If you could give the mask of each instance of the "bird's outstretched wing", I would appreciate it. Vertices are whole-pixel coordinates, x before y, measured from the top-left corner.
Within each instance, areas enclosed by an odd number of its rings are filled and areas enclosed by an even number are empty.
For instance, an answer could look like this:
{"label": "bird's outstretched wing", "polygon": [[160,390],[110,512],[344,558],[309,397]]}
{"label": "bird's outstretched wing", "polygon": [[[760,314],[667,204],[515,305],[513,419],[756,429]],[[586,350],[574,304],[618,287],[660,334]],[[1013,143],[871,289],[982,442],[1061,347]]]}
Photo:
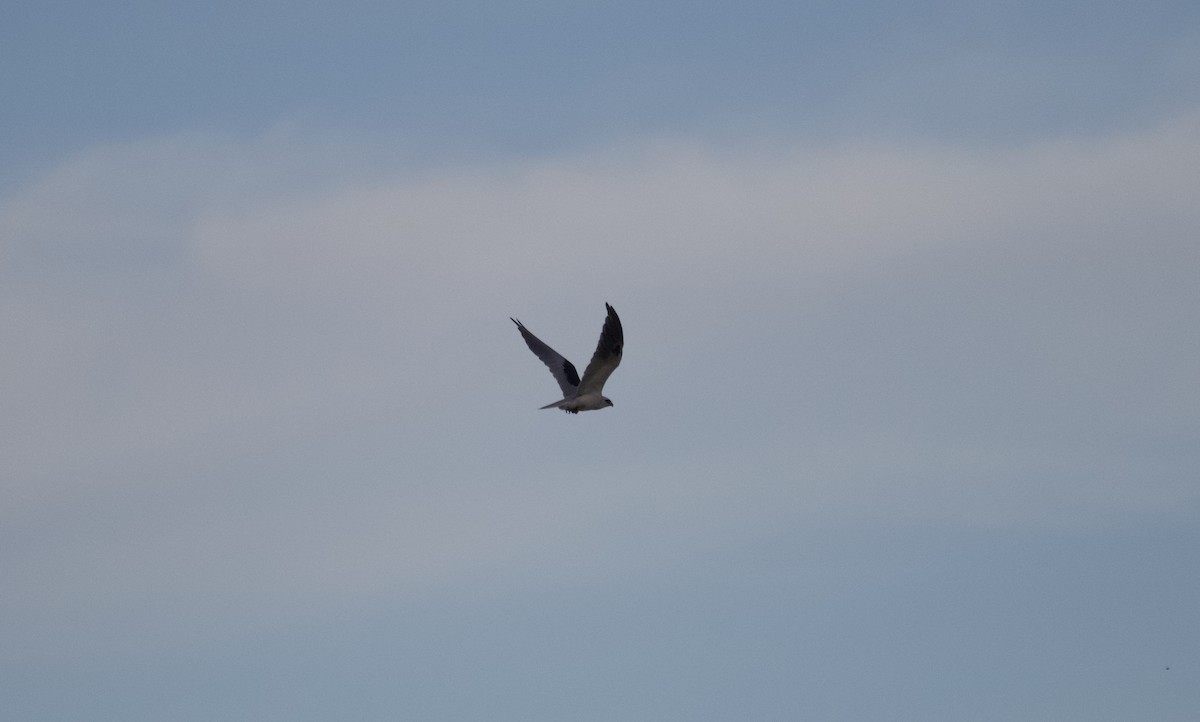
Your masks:
{"label": "bird's outstretched wing", "polygon": [[579,395],[592,393],[600,394],[605,383],[621,361],[623,350],[623,329],[619,318],[612,306],[606,303],[607,315],[596,350],[584,373],[582,381],[578,386]]}
{"label": "bird's outstretched wing", "polygon": [[[530,349],[550,370],[561,389],[565,399],[574,398],[578,393],[580,382],[580,378],[574,365],[535,336],[521,322],[509,317],[517,326],[522,336]],[[618,333],[620,332],[618,321]]]}

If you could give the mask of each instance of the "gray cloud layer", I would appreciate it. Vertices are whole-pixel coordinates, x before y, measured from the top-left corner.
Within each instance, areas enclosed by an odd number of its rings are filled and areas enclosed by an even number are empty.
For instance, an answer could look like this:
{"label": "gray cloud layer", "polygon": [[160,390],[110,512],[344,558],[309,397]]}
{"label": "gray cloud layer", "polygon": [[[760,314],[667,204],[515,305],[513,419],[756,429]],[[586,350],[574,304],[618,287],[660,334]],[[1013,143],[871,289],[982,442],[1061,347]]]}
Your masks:
{"label": "gray cloud layer", "polygon": [[[178,633],[379,600],[500,574],[603,574],[635,557],[647,568],[768,529],[909,524],[1066,529],[1194,509],[1200,337],[1195,326],[1200,126],[1193,113],[1139,134],[1095,140],[1064,140],[1006,152],[884,145],[717,147],[694,141],[666,141],[517,163],[389,173],[338,166],[340,145],[271,138],[243,145],[198,135],[166,138],[87,152],[30,183],[0,203],[4,249],[0,521],[10,537],[0,558],[7,587],[7,635],[29,640],[67,619],[114,615],[131,627],[143,614]],[[625,364],[610,382],[616,409],[574,420],[532,411],[555,393],[550,379],[519,342],[505,317],[516,314],[578,364],[589,355],[607,300],[624,315],[629,343]]]}

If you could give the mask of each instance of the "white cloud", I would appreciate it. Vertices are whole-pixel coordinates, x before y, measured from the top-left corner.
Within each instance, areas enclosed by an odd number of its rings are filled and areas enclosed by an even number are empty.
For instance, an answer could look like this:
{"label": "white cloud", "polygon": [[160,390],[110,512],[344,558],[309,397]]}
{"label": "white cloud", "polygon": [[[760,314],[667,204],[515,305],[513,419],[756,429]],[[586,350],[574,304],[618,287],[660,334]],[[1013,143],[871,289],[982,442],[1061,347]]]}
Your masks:
{"label": "white cloud", "polygon": [[[547,554],[554,545],[591,549],[629,508],[676,516],[678,534],[798,516],[815,525],[890,516],[981,524],[1044,520],[1048,508],[1163,508],[1192,494],[1161,467],[1139,500],[1101,467],[1136,471],[1140,460],[1112,451],[1111,464],[1079,463],[1076,422],[1096,414],[1105,433],[1122,433],[1133,416],[1144,438],[1196,423],[1193,305],[1163,308],[1200,233],[1200,113],[1133,136],[1048,143],[1012,151],[871,145],[716,148],[697,142],[654,142],[478,168],[379,172],[337,166],[336,151],[275,138],[245,145],[192,136],[101,149],[67,162],[0,203],[0,238],[5,238],[0,349],[1,507],[7,519],[40,519],[111,491],[133,507],[102,512],[132,525],[128,538],[85,528],[13,572],[36,578],[39,565],[54,569],[27,593],[29,607],[73,577],[99,597],[199,595],[303,600],[384,593]],[[655,437],[655,447],[632,452],[626,483],[586,474],[560,489],[554,466],[595,433],[619,434],[598,421],[532,415],[554,390],[512,333],[505,316],[518,315],[580,363],[595,338],[587,315],[607,299],[625,313],[631,341],[616,408],[636,410],[625,445]],[[347,466],[357,463],[353,437],[380,419],[393,426],[404,450],[391,492],[373,488],[384,469],[351,469],[325,486],[297,493],[293,479],[252,480],[246,511],[216,492],[192,509],[188,474],[217,475],[259,455],[273,472],[315,438]],[[530,470],[518,456],[487,463],[516,432],[548,462]],[[1067,441],[1033,445],[1018,426],[1028,410],[1030,428],[1062,431]],[[1039,469],[1093,476],[1042,490]],[[959,434],[985,416],[996,420],[975,438]],[[196,569],[184,579],[166,572],[181,559]],[[442,491],[415,488],[412,475],[447,485]],[[918,318],[880,314],[897,300]],[[702,386],[703,403],[683,395],[679,384]],[[169,478],[178,486],[147,491],[152,479]],[[754,455],[735,450],[754,439]],[[312,177],[333,167],[335,180]]]}
{"label": "white cloud", "polygon": [[[48,392],[99,359],[138,370],[138,385],[172,387],[188,376],[201,388],[229,380],[233,356],[250,352],[259,362],[298,372],[269,349],[248,349],[257,335],[295,360],[305,324],[391,323],[443,342],[457,333],[447,325],[468,322],[483,299],[575,296],[604,299],[614,292],[652,296],[662,286],[690,296],[716,288],[827,281],[839,273],[875,273],[895,259],[933,250],[1062,238],[1077,246],[1137,247],[1136,233],[1177,233],[1200,225],[1189,191],[1196,186],[1196,114],[1151,132],[1126,138],[1044,144],[1014,152],[977,153],[951,149],[878,147],[711,149],[697,143],[659,143],[487,168],[365,178],[320,189],[321,182],[288,174],[298,166],[273,138],[251,147],[191,136],[101,149],[64,164],[0,205],[0,230],[6,240],[10,331],[33,343],[8,351],[9,378],[27,377],[9,393],[27,397],[40,384]],[[73,269],[61,286],[54,282],[63,265]],[[156,259],[158,245],[177,248]],[[310,345],[299,356],[322,353]]]}

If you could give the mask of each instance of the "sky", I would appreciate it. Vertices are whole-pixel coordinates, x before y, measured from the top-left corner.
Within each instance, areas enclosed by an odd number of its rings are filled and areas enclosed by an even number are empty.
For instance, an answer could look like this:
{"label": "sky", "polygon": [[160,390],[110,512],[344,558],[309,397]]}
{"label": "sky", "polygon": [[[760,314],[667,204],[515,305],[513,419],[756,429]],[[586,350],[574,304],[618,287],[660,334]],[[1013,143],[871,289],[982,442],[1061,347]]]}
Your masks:
{"label": "sky", "polygon": [[[0,23],[0,693],[7,717],[23,720],[1193,720],[1200,709],[1200,282],[1200,6],[1193,2],[464,2],[124,3],[10,2]],[[595,346],[608,302],[622,315],[627,347],[605,390],[615,407],[576,416],[540,410],[559,390],[508,319],[514,316],[582,369]]]}

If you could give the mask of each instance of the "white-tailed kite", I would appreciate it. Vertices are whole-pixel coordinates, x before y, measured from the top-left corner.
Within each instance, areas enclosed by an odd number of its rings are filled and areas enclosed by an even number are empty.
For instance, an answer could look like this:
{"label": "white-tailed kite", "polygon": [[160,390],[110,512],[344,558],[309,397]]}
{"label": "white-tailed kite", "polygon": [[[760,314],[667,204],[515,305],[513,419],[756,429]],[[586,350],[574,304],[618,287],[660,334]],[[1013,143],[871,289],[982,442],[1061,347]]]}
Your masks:
{"label": "white-tailed kite", "polygon": [[516,325],[531,351],[548,367],[561,388],[564,398],[540,408],[558,408],[573,414],[587,410],[595,410],[613,406],[613,402],[601,394],[604,384],[621,361],[623,349],[623,330],[620,320],[612,306],[606,303],[607,315],[596,350],[581,379],[574,365],[535,336],[521,322],[509,317]]}

